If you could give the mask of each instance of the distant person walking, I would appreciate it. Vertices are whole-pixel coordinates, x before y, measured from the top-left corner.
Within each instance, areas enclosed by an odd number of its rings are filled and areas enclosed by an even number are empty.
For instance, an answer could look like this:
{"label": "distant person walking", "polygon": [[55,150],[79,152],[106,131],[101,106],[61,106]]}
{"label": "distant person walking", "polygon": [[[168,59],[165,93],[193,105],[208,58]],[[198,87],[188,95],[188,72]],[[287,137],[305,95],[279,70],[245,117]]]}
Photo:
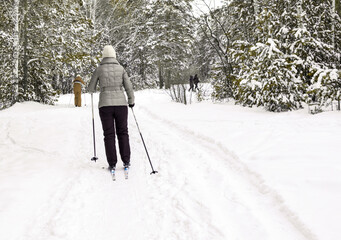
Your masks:
{"label": "distant person walking", "polygon": [[[85,85],[84,81],[82,79],[78,74],[77,76],[73,81],[73,86],[75,98],[74,100],[76,108],[77,107],[81,107],[81,97],[82,89],[82,85]],[[71,102],[71,99],[70,100]]]}
{"label": "distant person walking", "polygon": [[190,77],[189,82],[190,86],[189,91],[193,90],[191,91],[193,91],[194,84],[193,80],[193,76],[191,74]]}
{"label": "distant person walking", "polygon": [[193,79],[194,85],[196,90],[199,90],[198,87],[199,80],[197,75],[196,73]]}
{"label": "distant person walking", "polygon": [[[115,50],[110,44],[104,47],[102,56],[103,58],[100,64],[94,72],[88,87],[88,91],[91,93],[95,92],[97,83],[99,82],[100,90],[100,94],[98,107],[103,129],[106,155],[109,166],[109,170],[114,171],[117,163],[117,159],[115,137],[117,135],[121,159],[125,168],[130,167],[130,148],[128,130],[128,107],[134,107],[134,96],[133,87],[126,71],[119,63],[116,59],[116,54]],[[124,93],[125,91],[128,97],[128,102]]]}

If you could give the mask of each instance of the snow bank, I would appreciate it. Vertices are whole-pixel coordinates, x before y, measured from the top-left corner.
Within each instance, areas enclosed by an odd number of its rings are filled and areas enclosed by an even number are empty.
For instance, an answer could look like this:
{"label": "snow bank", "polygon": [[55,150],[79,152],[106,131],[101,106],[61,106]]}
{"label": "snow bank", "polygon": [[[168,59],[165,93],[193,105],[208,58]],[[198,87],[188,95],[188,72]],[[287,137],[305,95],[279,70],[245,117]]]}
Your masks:
{"label": "snow bank", "polygon": [[[83,94],[83,108],[72,107],[72,95],[61,96],[56,106],[47,106],[32,102],[16,104],[11,108],[0,112],[0,239],[73,239],[135,239],[246,239],[320,239],[335,240],[341,237],[338,225],[341,221],[339,201],[341,197],[341,167],[338,150],[341,133],[341,112],[332,112],[309,115],[306,110],[284,113],[270,113],[258,108],[245,108],[229,103],[196,102],[190,105],[173,103],[163,90],[144,90],[136,93],[136,103],[135,112],[154,166],[160,174],[150,176],[150,166],[132,115],[129,113],[129,128],[132,154],[130,180],[124,180],[121,161],[118,165],[117,182],[112,182],[109,174],[105,170],[106,164],[101,125],[96,104],[95,109],[96,139],[99,160],[96,164],[89,160],[93,155],[90,95]],[[94,94],[94,102],[98,103],[98,94]]]}
{"label": "snow bank", "polygon": [[[321,239],[338,239],[341,235],[338,225],[341,220],[339,200],[341,196],[341,166],[339,149],[341,138],[341,112],[328,112],[315,115],[308,114],[306,109],[298,111],[283,113],[270,113],[258,108],[244,108],[233,103],[215,104],[204,102],[186,106],[169,102],[167,96],[158,91],[151,90],[142,92],[137,95],[137,106],[139,103],[146,112],[156,113],[159,118],[176,124],[186,131],[190,131],[196,134],[198,138],[205,138],[217,145],[222,146],[235,155],[235,157],[264,180],[265,185],[276,191],[283,199],[285,206],[296,214],[299,219]],[[214,164],[212,161],[207,164]]]}

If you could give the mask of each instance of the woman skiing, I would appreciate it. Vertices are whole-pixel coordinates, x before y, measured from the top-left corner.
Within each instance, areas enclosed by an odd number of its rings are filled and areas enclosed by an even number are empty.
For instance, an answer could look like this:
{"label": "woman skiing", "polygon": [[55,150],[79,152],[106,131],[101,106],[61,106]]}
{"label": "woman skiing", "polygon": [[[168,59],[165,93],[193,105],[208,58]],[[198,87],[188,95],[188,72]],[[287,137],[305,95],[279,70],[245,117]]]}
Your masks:
{"label": "woman skiing", "polygon": [[[128,125],[127,121],[128,117],[128,107],[134,107],[134,94],[132,84],[124,68],[120,65],[116,59],[116,54],[115,49],[110,45],[106,45],[103,50],[102,61],[94,72],[88,87],[88,91],[93,94],[96,90],[96,86],[98,82],[100,87],[99,110],[103,130],[106,155],[109,166],[109,170],[114,171],[117,163],[117,158],[115,142],[115,134],[117,135],[120,155],[126,170],[130,165],[130,148],[128,130]],[[128,102],[124,93],[124,89],[128,97]]]}

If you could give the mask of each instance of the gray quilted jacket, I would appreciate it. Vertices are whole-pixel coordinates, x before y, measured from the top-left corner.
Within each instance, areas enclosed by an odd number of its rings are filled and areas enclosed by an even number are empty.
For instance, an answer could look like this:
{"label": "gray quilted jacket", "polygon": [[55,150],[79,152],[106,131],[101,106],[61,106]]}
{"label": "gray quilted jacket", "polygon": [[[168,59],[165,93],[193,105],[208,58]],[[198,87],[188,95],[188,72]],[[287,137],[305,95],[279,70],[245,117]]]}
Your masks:
{"label": "gray quilted jacket", "polygon": [[[100,64],[95,71],[92,77],[88,87],[88,92],[92,93],[96,91],[97,82],[99,81],[100,90],[99,107],[100,108],[104,106],[123,106],[129,104],[134,104],[134,94],[132,84],[125,70],[118,62],[115,58],[108,57],[103,59]],[[128,103],[124,93],[124,89],[128,97]]]}

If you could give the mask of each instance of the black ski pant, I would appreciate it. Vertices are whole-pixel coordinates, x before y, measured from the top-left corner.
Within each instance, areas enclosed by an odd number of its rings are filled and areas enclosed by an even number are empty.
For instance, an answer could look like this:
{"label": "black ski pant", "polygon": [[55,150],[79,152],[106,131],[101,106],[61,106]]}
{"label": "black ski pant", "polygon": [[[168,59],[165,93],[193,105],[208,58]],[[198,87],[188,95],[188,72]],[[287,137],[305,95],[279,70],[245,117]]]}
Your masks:
{"label": "black ski pant", "polygon": [[130,148],[128,130],[128,106],[104,106],[99,109],[100,119],[101,117],[102,126],[104,134],[104,139],[106,155],[109,166],[116,167],[117,160],[115,134],[117,135],[119,146],[120,155],[124,165],[129,164],[130,162],[130,154],[131,156]]}

